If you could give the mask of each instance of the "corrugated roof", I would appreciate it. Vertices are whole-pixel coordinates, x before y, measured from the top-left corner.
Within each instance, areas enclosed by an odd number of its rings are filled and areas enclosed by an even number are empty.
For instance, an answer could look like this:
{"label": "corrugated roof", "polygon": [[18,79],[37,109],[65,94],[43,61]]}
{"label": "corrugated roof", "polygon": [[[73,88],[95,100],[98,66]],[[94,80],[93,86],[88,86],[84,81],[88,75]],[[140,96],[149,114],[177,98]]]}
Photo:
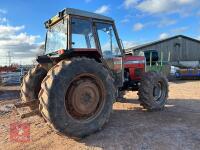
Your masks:
{"label": "corrugated roof", "polygon": [[200,41],[196,39],[186,36],[182,35],[177,35],[175,36],[161,40],[156,41],[144,44],[133,47],[127,49],[127,51],[132,50],[136,50],[150,46],[161,43],[167,41],[178,38],[183,38],[187,39],[200,43]]}

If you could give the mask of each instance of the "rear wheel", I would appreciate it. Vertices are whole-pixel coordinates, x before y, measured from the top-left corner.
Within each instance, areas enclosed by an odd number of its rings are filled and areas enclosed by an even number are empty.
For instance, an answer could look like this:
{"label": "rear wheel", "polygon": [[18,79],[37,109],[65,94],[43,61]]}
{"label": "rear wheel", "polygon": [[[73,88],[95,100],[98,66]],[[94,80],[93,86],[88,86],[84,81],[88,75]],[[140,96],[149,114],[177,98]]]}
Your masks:
{"label": "rear wheel", "polygon": [[159,73],[155,72],[147,72],[149,73],[145,73],[142,78],[138,93],[140,103],[144,108],[152,111],[157,110],[162,110],[164,107],[167,101],[168,93],[168,82],[166,78],[166,77]]}
{"label": "rear wheel", "polygon": [[22,102],[26,102],[34,100],[35,101],[35,105],[31,105],[30,108],[30,109],[34,109],[38,107],[38,102],[37,104],[38,99],[38,95],[41,88],[41,83],[45,76],[46,76],[47,72],[46,70],[39,65],[38,65],[33,68],[34,69],[29,70],[27,74],[23,77],[21,85],[21,98]]}
{"label": "rear wheel", "polygon": [[83,137],[88,135],[101,129],[108,120],[112,109],[112,103],[115,96],[115,90],[112,77],[111,77],[106,69],[100,64],[93,60],[85,58],[76,58],[71,61],[64,60],[60,62],[49,71],[47,77],[43,80],[42,84],[42,88],[39,95],[40,105],[40,109],[41,113],[47,122],[51,124],[55,130],[69,136],[76,137]]}

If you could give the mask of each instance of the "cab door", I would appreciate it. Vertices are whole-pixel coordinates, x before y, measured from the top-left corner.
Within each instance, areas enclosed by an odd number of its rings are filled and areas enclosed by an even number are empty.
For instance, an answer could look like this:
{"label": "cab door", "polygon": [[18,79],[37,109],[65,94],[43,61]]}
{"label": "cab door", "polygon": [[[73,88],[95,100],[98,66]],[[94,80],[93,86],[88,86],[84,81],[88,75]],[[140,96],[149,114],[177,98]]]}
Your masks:
{"label": "cab door", "polygon": [[124,74],[123,67],[122,50],[121,46],[119,42],[119,39],[115,30],[115,28],[113,24],[111,23],[99,22],[95,22],[95,24],[98,40],[99,45],[99,49],[101,50],[103,57],[106,63],[109,68],[113,73],[115,78],[115,82],[116,86],[121,87],[123,84]]}

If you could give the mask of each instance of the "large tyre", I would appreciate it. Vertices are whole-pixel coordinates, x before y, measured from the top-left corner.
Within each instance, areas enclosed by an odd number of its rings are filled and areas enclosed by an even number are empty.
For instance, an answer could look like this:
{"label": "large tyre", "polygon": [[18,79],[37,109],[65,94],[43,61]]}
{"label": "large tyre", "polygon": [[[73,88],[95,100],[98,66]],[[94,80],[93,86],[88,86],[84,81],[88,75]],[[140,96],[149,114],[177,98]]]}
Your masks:
{"label": "large tyre", "polygon": [[140,84],[138,93],[140,104],[146,109],[151,111],[162,110],[163,110],[164,107],[167,101],[168,93],[168,82],[166,77],[161,74],[157,72],[148,72],[144,74],[141,80],[141,84]]}
{"label": "large tyre", "polygon": [[45,76],[46,76],[47,72],[46,70],[39,65],[38,65],[33,68],[34,69],[29,70],[27,74],[26,74],[22,80],[21,87],[21,98],[22,102],[26,102],[34,100],[36,101],[36,105],[32,105],[31,104],[30,109],[34,109],[38,107],[38,102],[37,104],[38,96],[39,92],[41,88],[41,83]]}
{"label": "large tyre", "polygon": [[57,132],[76,138],[81,138],[85,136],[89,135],[101,129],[108,120],[112,109],[112,104],[115,97],[115,89],[112,78],[107,70],[103,66],[92,59],[82,58],[75,58],[71,60],[64,60],[60,62],[51,69],[43,81],[41,86],[42,88],[39,94],[40,105],[40,109],[41,113],[44,118]]}

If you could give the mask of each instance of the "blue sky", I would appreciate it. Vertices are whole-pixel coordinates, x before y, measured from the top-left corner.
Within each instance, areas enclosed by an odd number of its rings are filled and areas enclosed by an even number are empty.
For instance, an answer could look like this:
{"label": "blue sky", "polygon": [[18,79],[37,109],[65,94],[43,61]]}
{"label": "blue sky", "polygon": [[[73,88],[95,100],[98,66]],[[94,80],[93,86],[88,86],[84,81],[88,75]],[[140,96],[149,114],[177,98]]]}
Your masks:
{"label": "blue sky", "polygon": [[[38,52],[38,47],[44,40],[45,34],[44,21],[55,15],[59,11],[66,7],[81,9],[106,15],[115,19],[120,37],[124,42],[124,46],[128,47],[160,39],[179,34],[183,34],[195,38],[200,39],[200,9],[199,11],[200,4],[199,0],[117,0],[113,1],[103,0],[75,0],[77,1],[68,0],[0,0],[0,64],[4,64],[7,62],[5,57],[8,51],[11,51],[13,58],[13,62],[24,63],[31,62],[33,58]],[[23,56],[23,60],[19,59]]]}

